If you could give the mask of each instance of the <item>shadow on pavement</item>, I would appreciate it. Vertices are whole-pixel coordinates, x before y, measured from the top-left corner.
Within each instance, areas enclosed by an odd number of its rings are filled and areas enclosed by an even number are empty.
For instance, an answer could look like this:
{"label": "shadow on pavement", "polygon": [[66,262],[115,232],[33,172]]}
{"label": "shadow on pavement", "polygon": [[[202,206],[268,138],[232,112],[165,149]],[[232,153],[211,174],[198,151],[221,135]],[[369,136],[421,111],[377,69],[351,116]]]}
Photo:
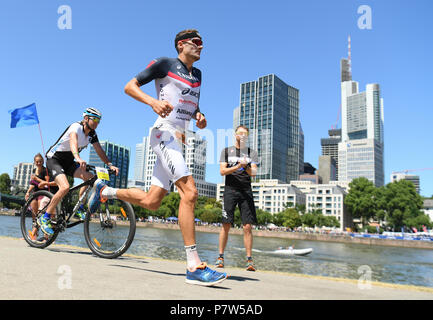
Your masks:
{"label": "shadow on pavement", "polygon": [[250,278],[246,277],[236,276],[230,276],[230,274],[227,280],[244,281],[261,281],[258,279]]}
{"label": "shadow on pavement", "polygon": [[47,249],[44,249],[50,251],[50,252],[63,253],[82,254],[80,255],[94,256],[92,252],[86,252],[75,250],[66,249],[58,248],[51,248]]}
{"label": "shadow on pavement", "polygon": [[[173,273],[162,271],[153,270],[142,268],[133,267],[129,266],[119,265],[111,265],[109,266],[116,267],[120,267],[129,269],[133,269],[138,270],[152,272],[166,275],[173,276],[179,276],[184,277],[186,276],[185,273],[180,273],[182,274],[177,273]],[[229,288],[218,286],[211,286],[211,288],[215,288],[222,289],[226,290],[231,288]],[[228,280],[232,278],[230,277],[226,279]],[[243,278],[241,277],[233,277],[236,278]],[[243,279],[247,279],[249,278],[245,278]]]}

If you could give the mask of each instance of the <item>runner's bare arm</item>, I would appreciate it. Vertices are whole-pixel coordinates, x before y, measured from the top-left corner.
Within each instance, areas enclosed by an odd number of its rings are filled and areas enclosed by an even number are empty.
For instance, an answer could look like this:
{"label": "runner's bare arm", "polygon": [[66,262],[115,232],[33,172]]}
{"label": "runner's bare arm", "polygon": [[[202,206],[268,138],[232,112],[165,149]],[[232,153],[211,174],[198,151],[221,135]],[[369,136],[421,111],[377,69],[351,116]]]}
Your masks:
{"label": "runner's bare arm", "polygon": [[137,79],[133,77],[126,85],[124,89],[125,93],[133,98],[138,101],[151,106],[155,113],[163,117],[167,116],[173,109],[173,106],[167,101],[163,100],[161,101],[154,98],[145,93],[141,90]]}

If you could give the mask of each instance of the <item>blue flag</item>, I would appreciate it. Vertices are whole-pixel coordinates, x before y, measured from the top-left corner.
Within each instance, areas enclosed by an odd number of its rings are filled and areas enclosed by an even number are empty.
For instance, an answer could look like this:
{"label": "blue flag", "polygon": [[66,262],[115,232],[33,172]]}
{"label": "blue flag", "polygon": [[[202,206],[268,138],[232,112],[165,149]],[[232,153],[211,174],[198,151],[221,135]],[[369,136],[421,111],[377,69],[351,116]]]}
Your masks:
{"label": "blue flag", "polygon": [[36,107],[35,103],[31,104],[31,105],[24,107],[11,110],[8,111],[11,115],[11,123],[10,127],[13,128],[27,126],[37,124],[39,123]]}

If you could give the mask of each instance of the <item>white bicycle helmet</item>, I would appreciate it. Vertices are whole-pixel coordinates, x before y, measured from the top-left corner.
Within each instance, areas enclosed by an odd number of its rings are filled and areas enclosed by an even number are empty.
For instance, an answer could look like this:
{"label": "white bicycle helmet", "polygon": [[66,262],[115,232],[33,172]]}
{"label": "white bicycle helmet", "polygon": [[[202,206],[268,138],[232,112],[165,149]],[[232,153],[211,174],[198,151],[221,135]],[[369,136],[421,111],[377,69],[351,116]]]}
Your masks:
{"label": "white bicycle helmet", "polygon": [[86,116],[96,117],[100,119],[101,119],[102,115],[102,114],[99,110],[95,108],[89,107],[83,113],[83,117]]}

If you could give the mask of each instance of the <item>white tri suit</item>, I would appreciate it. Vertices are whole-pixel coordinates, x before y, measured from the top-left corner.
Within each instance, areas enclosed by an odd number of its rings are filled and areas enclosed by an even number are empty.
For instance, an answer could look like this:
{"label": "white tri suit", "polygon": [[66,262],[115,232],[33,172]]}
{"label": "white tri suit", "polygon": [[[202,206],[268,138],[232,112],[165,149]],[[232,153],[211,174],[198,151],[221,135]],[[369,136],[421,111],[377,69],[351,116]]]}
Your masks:
{"label": "white tri suit", "polygon": [[184,138],[189,125],[190,119],[194,117],[199,110],[199,103],[201,80],[201,71],[193,66],[191,74],[184,63],[179,58],[170,58],[162,57],[154,60],[148,65],[146,69],[138,74],[136,78],[140,86],[155,80],[156,89],[159,100],[166,100],[174,107],[169,115],[164,118],[159,115],[151,131],[150,138],[150,142],[152,149],[157,156],[157,160],[155,164],[151,184],[165,189],[170,191],[170,184],[175,182],[183,177],[191,175],[182,153],[181,143]]}

